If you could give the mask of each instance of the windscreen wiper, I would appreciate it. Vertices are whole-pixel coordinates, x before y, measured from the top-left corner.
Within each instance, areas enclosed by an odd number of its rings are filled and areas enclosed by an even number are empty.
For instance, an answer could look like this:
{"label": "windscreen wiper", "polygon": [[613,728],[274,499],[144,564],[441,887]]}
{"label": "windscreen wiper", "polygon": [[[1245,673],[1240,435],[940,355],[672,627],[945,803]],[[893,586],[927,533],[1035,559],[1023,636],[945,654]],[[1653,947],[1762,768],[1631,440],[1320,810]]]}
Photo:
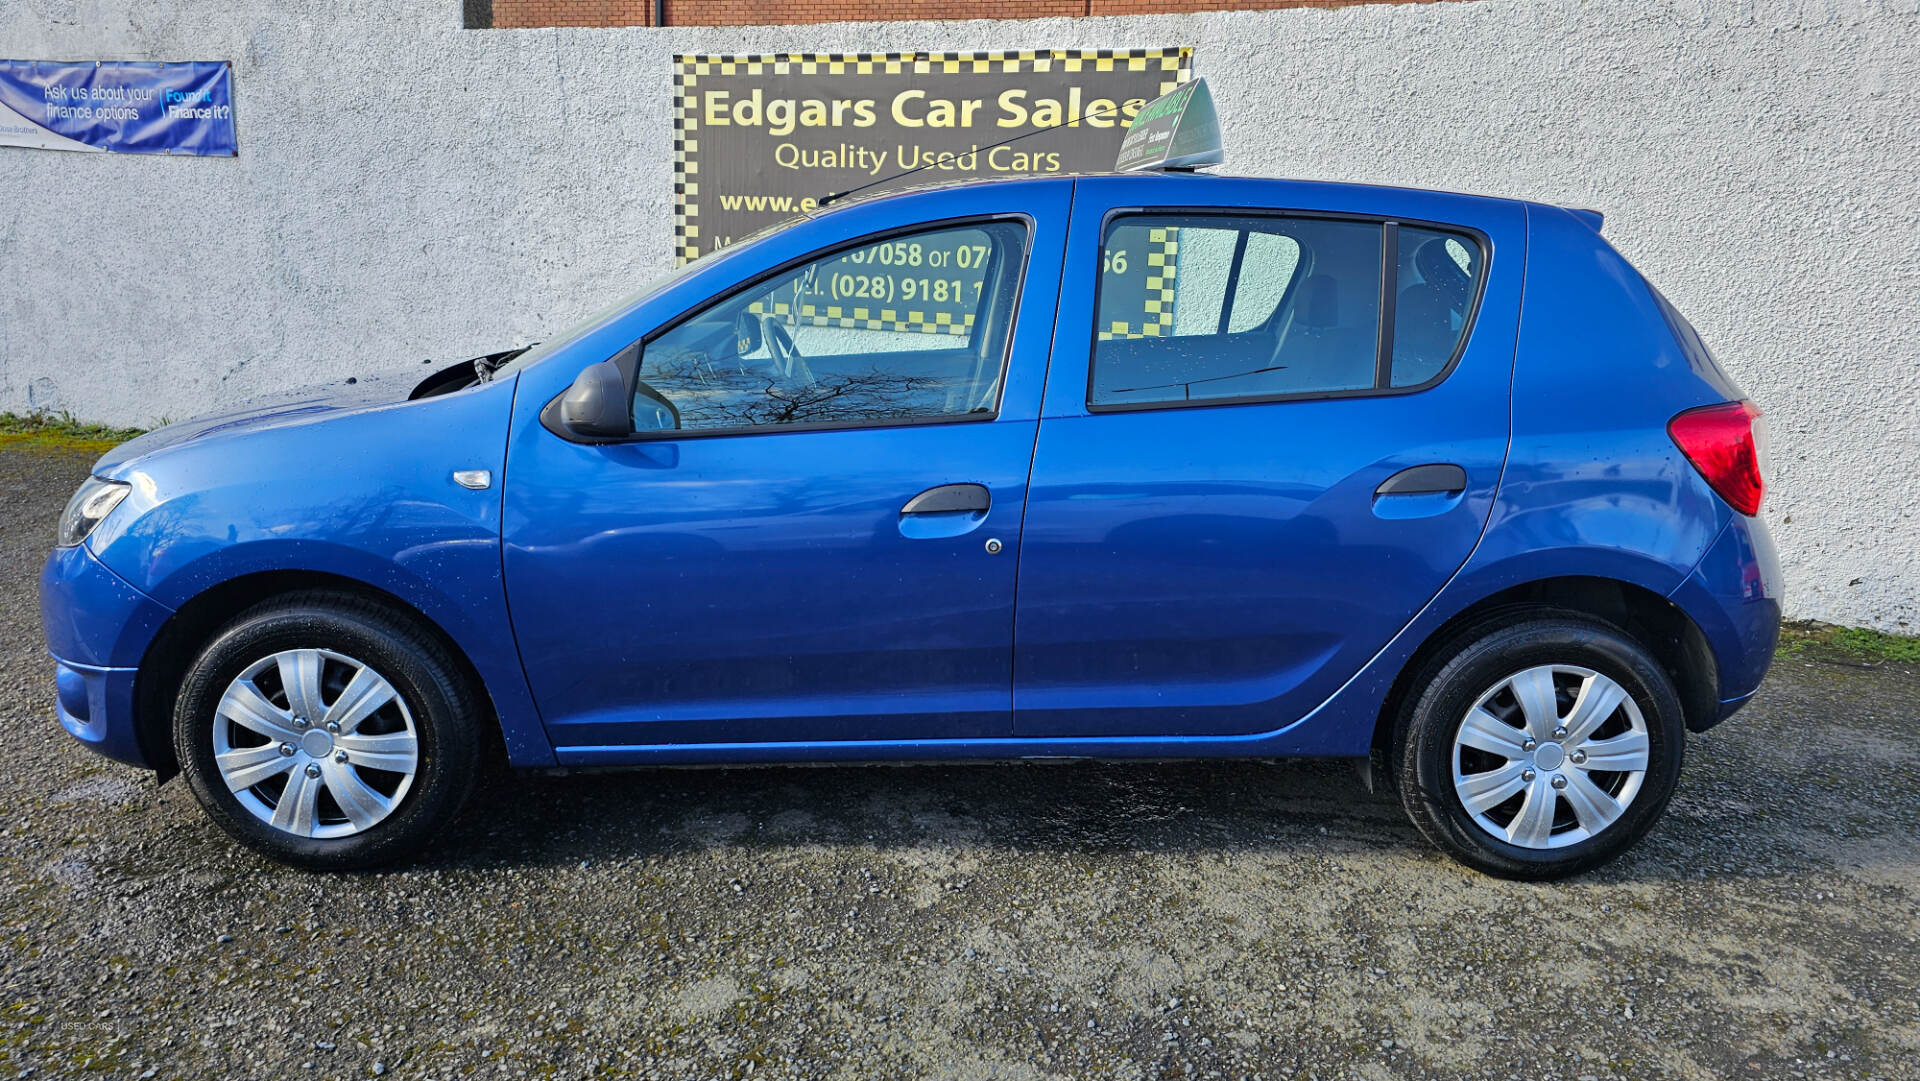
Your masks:
{"label": "windscreen wiper", "polygon": [[533,348],[537,343],[533,343],[528,346],[475,358],[472,362],[478,383],[485,383],[491,380],[495,371],[500,367]]}

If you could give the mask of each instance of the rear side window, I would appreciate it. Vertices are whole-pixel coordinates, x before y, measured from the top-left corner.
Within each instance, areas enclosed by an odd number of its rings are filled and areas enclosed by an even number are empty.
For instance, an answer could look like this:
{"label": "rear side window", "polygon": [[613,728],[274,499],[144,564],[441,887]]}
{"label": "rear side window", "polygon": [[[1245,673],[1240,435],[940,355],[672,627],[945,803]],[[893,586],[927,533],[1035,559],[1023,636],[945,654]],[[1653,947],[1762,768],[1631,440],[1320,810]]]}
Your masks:
{"label": "rear side window", "polygon": [[1476,241],[1466,235],[1404,225],[1397,227],[1398,264],[1391,379],[1393,388],[1420,385],[1438,376],[1450,361],[1468,324],[1480,276],[1481,250]]}
{"label": "rear side window", "polygon": [[[1148,215],[1115,218],[1106,230],[1088,405],[1094,410],[1364,393],[1422,385],[1444,372],[1469,323],[1483,260],[1479,243],[1465,234],[1377,222],[1272,216]],[[1383,334],[1384,298],[1392,298],[1391,327]],[[1392,362],[1381,364],[1383,344]]]}

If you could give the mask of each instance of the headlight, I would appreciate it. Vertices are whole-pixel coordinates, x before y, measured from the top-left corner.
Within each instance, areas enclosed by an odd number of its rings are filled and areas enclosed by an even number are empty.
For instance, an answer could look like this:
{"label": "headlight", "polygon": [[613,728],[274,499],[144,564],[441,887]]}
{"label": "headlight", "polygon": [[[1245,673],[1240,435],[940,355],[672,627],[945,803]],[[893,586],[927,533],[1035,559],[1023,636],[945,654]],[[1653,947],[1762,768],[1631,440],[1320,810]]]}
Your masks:
{"label": "headlight", "polygon": [[62,547],[77,545],[123,500],[130,490],[129,484],[89,477],[70,500],[59,522],[57,544]]}

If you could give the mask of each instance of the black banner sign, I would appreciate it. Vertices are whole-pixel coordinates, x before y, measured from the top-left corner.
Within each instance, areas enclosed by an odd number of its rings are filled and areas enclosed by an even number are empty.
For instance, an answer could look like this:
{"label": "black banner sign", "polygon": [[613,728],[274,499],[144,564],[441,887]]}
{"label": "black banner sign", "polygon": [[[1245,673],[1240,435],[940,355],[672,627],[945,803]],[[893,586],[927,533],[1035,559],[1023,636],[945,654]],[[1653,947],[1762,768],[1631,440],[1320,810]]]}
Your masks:
{"label": "black banner sign", "polygon": [[[929,167],[893,183],[902,186],[952,178],[1110,171],[1133,115],[1190,78],[1190,48],[1132,50],[869,54],[794,54],[676,57],[675,256],[680,264],[814,208],[822,197],[874,184],[906,170]],[[1001,146],[993,144],[1058,125],[1066,126]],[[903,282],[883,287],[905,291]]]}

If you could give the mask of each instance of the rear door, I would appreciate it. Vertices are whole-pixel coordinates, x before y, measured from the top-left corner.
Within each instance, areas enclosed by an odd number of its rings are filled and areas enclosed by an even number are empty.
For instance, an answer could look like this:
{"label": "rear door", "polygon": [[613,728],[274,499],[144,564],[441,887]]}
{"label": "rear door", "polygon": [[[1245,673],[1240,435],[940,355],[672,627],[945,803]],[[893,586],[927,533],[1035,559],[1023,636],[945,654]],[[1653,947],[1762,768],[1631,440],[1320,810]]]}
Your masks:
{"label": "rear door", "polygon": [[1015,652],[1015,733],[1030,737],[1231,735],[1276,730],[1305,717],[1397,633],[1465,561],[1485,526],[1504,462],[1525,216],[1518,204],[1418,192],[1203,178],[1119,177],[1081,181],[1076,196],[1054,352],[1023,528]]}

